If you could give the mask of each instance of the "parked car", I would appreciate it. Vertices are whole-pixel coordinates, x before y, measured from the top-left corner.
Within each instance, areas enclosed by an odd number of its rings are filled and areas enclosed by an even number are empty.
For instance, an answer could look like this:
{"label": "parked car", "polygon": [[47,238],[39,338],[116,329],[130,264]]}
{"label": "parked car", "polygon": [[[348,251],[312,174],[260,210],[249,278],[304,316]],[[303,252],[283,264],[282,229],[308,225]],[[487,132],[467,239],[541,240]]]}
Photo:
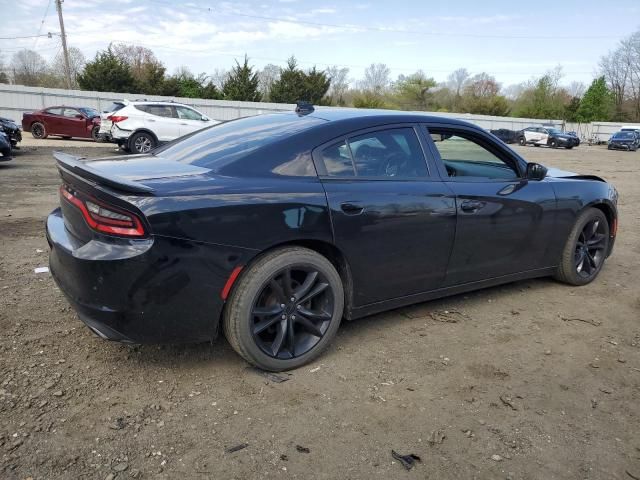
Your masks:
{"label": "parked car", "polygon": [[529,127],[522,130],[518,136],[518,143],[523,146],[526,145],[531,144],[535,146],[545,145],[554,148],[562,147],[570,149],[579,144],[579,141],[573,136],[566,134],[555,128],[541,127]]}
{"label": "parked car", "polygon": [[496,129],[494,130],[490,130],[490,132],[501,140],[505,143],[509,144],[517,142],[518,133],[517,131],[506,129]]}
{"label": "parked car", "polygon": [[286,113],[260,115],[227,122],[187,136],[142,156],[89,159],[54,153],[62,180],[59,206],[49,216],[46,223],[52,276],[87,326],[105,339],[138,343],[169,343],[212,340],[223,330],[232,347],[249,362],[267,370],[285,370],[301,366],[318,356],[334,337],[342,318],[351,319],[427,300],[527,278],[550,276],[572,285],[584,285],[595,279],[613,248],[617,223],[617,191],[600,177],[554,170],[528,161],[483,129],[462,121],[416,113],[328,108],[306,114]]}
{"label": "parked car", "polygon": [[95,140],[100,126],[100,114],[95,109],[84,107],[55,106],[50,107],[30,113],[23,113],[22,126],[24,132],[31,132],[33,137],[37,139],[43,139],[49,136],[58,136],[68,139],[73,137],[82,138],[91,138]]}
{"label": "parked car", "polygon": [[636,147],[640,148],[640,126],[623,126],[620,131],[625,132],[630,131],[634,133],[635,135],[635,139]]}
{"label": "parked car", "polygon": [[9,141],[12,148],[15,149],[17,145],[22,139],[21,130],[17,123],[10,119],[4,117],[0,117],[0,132],[4,132],[6,136]]}
{"label": "parked car", "polygon": [[10,140],[4,132],[0,131],[0,162],[4,161],[8,161],[12,159],[12,148]]}
{"label": "parked car", "polygon": [[568,131],[570,132],[566,132],[566,135],[569,135],[575,138],[576,144],[575,146],[579,146],[581,142],[580,138],[577,132],[573,131]]}
{"label": "parked car", "polygon": [[114,102],[109,111],[103,113],[101,127],[99,133],[100,141],[109,141],[118,144],[124,151],[136,153],[146,153],[162,143],[171,141],[179,137],[219,123],[210,119],[205,115],[189,106],[172,102],[161,102],[139,101],[130,102],[126,100],[122,102]]}
{"label": "parked car", "polygon": [[608,144],[608,149],[611,150],[618,149],[630,151],[636,151],[638,148],[638,141],[637,134],[633,131],[619,131],[614,134],[611,138]]}

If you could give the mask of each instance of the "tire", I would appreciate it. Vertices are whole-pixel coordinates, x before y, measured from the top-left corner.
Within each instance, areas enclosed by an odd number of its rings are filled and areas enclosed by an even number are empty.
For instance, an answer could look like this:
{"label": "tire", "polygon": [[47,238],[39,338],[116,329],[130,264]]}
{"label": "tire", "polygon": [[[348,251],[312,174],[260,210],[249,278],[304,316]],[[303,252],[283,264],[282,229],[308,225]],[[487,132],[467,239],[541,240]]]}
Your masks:
{"label": "tire", "polygon": [[[561,260],[554,278],[562,282],[577,286],[584,285],[594,280],[604,265],[609,247],[609,225],[606,217],[602,211],[596,208],[588,208],[579,215],[569,235],[561,256]],[[585,232],[586,228],[590,230],[595,222],[596,227],[595,231],[599,242],[594,244],[596,237],[589,238]],[[589,259],[594,258],[592,263]],[[580,248],[582,243],[584,247]]]}
{"label": "tire", "polygon": [[[317,252],[302,247],[286,247],[262,255],[240,275],[227,301],[223,317],[223,331],[233,349],[251,364],[268,371],[279,371],[297,368],[311,361],[320,355],[333,340],[340,324],[344,307],[344,292],[341,278],[332,263]],[[326,284],[327,286],[306,302],[304,298]],[[261,309],[270,311],[271,318],[253,313]],[[286,290],[284,281],[288,270],[291,288]],[[320,335],[313,335],[306,325],[313,327]],[[274,282],[280,291],[271,287]],[[290,331],[296,333],[291,337],[287,336]],[[290,338],[294,339],[291,349]],[[298,307],[298,300],[303,300]]]}
{"label": "tire", "polygon": [[98,133],[100,129],[100,127],[98,126],[94,126],[91,131],[91,138],[95,141],[97,142],[98,140]]}
{"label": "tire", "polygon": [[571,150],[573,147],[574,146],[567,146],[566,149]]}
{"label": "tire", "polygon": [[520,146],[526,146],[526,138],[523,136],[518,139],[518,142]]}
{"label": "tire", "polygon": [[549,145],[550,147],[556,149],[558,145],[556,140],[551,140],[549,143]]}
{"label": "tire", "polygon": [[152,134],[145,132],[137,132],[130,137],[128,144],[129,149],[132,153],[136,154],[147,153],[157,146],[157,142],[156,138]]}
{"label": "tire", "polygon": [[40,139],[46,139],[48,135],[48,134],[45,127],[43,123],[39,122],[34,122],[31,126],[31,131],[33,138]]}
{"label": "tire", "polygon": [[607,148],[608,150],[612,150],[613,149],[611,145],[608,145]]}

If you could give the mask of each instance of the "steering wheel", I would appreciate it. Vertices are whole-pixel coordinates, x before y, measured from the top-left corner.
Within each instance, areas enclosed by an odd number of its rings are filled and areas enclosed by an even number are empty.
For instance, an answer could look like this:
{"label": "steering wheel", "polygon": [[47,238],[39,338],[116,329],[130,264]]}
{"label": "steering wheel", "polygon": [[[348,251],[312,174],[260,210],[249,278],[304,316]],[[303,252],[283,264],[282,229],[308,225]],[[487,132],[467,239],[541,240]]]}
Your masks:
{"label": "steering wheel", "polygon": [[408,173],[403,171],[403,168],[406,167],[406,157],[399,153],[390,153],[386,158],[380,165],[379,172],[378,171],[379,176],[385,176],[392,177],[404,175]]}

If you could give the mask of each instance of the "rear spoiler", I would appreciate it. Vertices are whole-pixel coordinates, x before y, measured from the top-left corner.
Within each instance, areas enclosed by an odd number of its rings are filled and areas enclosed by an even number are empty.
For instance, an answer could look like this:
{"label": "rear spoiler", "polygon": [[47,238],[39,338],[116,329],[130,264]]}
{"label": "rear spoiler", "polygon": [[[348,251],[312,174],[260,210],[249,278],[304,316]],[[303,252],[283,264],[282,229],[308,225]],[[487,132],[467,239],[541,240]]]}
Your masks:
{"label": "rear spoiler", "polygon": [[95,169],[80,160],[86,158],[68,154],[57,150],[53,155],[57,163],[59,170],[66,172],[74,176],[89,180],[101,185],[105,185],[116,189],[122,191],[141,194],[149,194],[153,193],[154,189],[138,182],[131,181],[115,175],[109,175]]}

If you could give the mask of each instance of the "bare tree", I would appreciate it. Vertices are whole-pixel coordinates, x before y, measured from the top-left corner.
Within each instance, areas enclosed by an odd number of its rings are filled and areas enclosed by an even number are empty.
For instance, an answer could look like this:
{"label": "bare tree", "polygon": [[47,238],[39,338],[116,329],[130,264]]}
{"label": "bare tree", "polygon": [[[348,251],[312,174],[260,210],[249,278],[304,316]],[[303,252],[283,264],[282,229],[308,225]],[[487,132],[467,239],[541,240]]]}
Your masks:
{"label": "bare tree", "polygon": [[466,82],[465,93],[477,97],[489,97],[498,95],[500,88],[500,84],[491,76],[484,72],[483,72],[472,77]]}
{"label": "bare tree", "polygon": [[349,69],[345,67],[341,68],[337,66],[328,67],[326,73],[331,82],[328,94],[337,105],[344,105],[345,103],[344,97],[348,89],[349,85],[348,77]]}
{"label": "bare tree", "polygon": [[11,63],[11,68],[13,71],[14,82],[18,84],[29,86],[36,86],[40,85],[47,73],[47,63],[41,55],[32,50],[24,49],[14,54]]}
{"label": "bare tree", "polygon": [[464,86],[470,76],[470,74],[466,68],[459,68],[450,74],[447,79],[447,86],[458,98],[461,94]]}
{"label": "bare tree", "polygon": [[381,63],[377,64],[372,64],[365,69],[363,80],[359,83],[362,90],[371,92],[378,95],[382,94],[387,91],[390,85],[390,70],[387,65]]}
{"label": "bare tree", "polygon": [[275,82],[280,78],[280,67],[273,64],[267,64],[262,70],[258,72],[259,80],[259,88],[263,99],[267,100],[273,84]]}
{"label": "bare tree", "polygon": [[581,98],[584,94],[586,90],[586,86],[583,82],[575,81],[570,83],[568,87],[566,87],[568,94],[572,97],[574,97]]}
{"label": "bare tree", "polygon": [[4,55],[0,53],[0,83],[9,83],[9,76],[8,71],[4,63]]}
{"label": "bare tree", "polygon": [[212,83],[220,90],[222,90],[224,84],[229,74],[229,71],[223,68],[216,68],[213,73],[210,77]]}
{"label": "bare tree", "polygon": [[[72,88],[78,88],[77,78],[82,72],[86,63],[86,59],[83,53],[76,47],[69,47],[68,51],[69,55],[70,77],[71,75]],[[58,79],[61,79],[61,85],[64,85],[65,71],[65,66],[63,53],[59,52],[52,61],[50,68],[52,75]]]}

